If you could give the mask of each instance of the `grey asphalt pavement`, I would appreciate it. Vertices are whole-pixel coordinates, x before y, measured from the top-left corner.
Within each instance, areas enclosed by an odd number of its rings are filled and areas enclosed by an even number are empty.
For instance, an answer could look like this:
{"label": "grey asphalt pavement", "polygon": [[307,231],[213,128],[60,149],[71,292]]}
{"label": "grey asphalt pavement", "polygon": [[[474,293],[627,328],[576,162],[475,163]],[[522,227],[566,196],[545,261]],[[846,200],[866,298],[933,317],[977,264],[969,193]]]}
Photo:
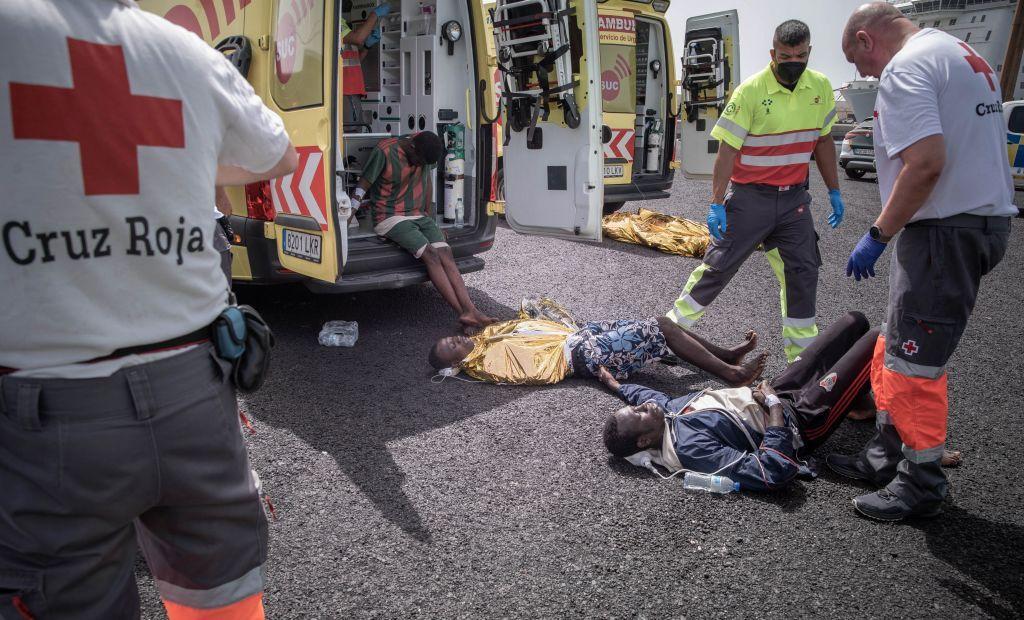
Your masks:
{"label": "grey asphalt pavement", "polygon": [[[964,451],[965,465],[950,472],[954,500],[940,519],[896,525],[875,523],[855,516],[849,500],[866,488],[828,473],[779,493],[714,496],[686,493],[679,480],[664,481],[605,454],[600,425],[619,401],[595,383],[575,379],[547,388],[506,387],[453,381],[432,384],[425,354],[433,341],[453,330],[454,317],[430,285],[350,296],[316,296],[294,287],[243,291],[242,297],[261,311],[277,333],[273,376],[262,391],[243,400],[258,432],[249,437],[252,459],[276,508],[267,571],[266,605],[271,618],[454,617],[634,618],[785,617],[1011,618],[1024,616],[1024,493],[1021,481],[1024,437],[1021,410],[1024,220],[1016,220],[1010,251],[985,281],[975,315],[950,365],[950,446]],[[511,317],[523,296],[550,294],[583,320],[663,315],[697,261],[611,241],[598,245],[519,235],[502,225],[484,271],[466,276],[474,299],[489,314]],[[876,324],[883,317],[888,271],[885,258],[874,281],[855,283],[843,274],[849,252],[880,210],[876,182],[842,180],[848,215],[840,230],[829,230],[827,193],[816,173],[811,186],[823,260],[817,310],[823,326],[850,309],[862,310]],[[734,343],[753,327],[770,355],[768,376],[783,369],[777,286],[764,256],[754,254],[696,329],[716,342]],[[669,200],[627,204],[703,220],[711,184],[678,179]],[[633,380],[678,395],[712,384],[709,377],[686,367],[657,366]],[[360,336],[355,348],[324,348],[316,342],[321,323],[332,319],[358,320]],[[871,436],[872,424],[845,422],[818,454],[855,451]],[[159,604],[144,568],[138,569],[147,617],[160,617]]]}

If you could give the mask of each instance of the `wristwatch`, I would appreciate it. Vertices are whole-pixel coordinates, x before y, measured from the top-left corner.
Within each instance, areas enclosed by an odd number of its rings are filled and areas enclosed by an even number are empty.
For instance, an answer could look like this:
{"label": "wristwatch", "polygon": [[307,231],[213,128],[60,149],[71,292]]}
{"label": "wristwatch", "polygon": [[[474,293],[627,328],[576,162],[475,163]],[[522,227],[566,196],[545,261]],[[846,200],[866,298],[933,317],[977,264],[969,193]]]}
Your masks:
{"label": "wristwatch", "polygon": [[876,225],[872,225],[869,230],[869,235],[872,239],[881,243],[886,243],[891,240],[891,236],[885,236],[881,229]]}

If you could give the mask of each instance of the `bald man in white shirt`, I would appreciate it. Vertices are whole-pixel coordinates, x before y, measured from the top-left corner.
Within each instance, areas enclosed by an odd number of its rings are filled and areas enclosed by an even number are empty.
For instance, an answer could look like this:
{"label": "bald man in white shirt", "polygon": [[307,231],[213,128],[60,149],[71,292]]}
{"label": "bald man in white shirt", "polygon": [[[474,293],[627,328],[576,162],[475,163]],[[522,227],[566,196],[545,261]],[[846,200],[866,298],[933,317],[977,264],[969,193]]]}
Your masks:
{"label": "bald man in white shirt", "polygon": [[874,276],[874,264],[894,238],[890,267],[889,306],[885,325],[876,345],[871,380],[878,408],[877,433],[861,453],[851,457],[831,455],[827,464],[840,474],[873,483],[882,489],[853,499],[856,510],[867,517],[888,521],[940,515],[948,484],[940,466],[946,439],[948,408],[946,364],[960,340],[976,302],[982,280],[1001,260],[1008,246],[1011,216],[1017,213],[1006,155],[1001,93],[994,70],[967,43],[937,29],[920,29],[889,3],[877,2],[861,6],[850,18],[843,35],[843,52],[861,74],[879,78],[873,137],[883,210],[851,254],[846,273],[858,280]]}

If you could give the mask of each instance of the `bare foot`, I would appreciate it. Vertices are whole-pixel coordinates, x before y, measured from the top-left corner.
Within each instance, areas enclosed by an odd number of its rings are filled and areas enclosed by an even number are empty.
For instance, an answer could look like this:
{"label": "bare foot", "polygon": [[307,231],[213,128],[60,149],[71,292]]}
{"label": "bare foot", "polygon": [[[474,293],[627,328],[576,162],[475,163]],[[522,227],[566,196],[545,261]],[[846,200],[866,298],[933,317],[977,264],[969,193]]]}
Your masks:
{"label": "bare foot", "polygon": [[867,421],[874,420],[877,412],[873,407],[869,409],[850,409],[847,415],[847,419],[858,421]]}
{"label": "bare foot", "polygon": [[875,419],[877,412],[875,403],[869,391],[865,392],[857,397],[851,405],[846,418],[857,421],[869,421]]}
{"label": "bare foot", "polygon": [[767,357],[767,353],[762,353],[753,359],[749,360],[738,366],[733,366],[723,379],[726,383],[732,387],[740,387],[749,385],[761,377],[765,367]]}
{"label": "bare foot", "polygon": [[492,324],[498,321],[497,318],[486,315],[479,310],[475,310],[470,312],[470,313],[480,325],[484,326]]}
{"label": "bare foot", "polygon": [[963,459],[961,451],[951,450],[944,450],[941,460],[941,466],[943,467],[952,468],[957,467],[962,464]]}
{"label": "bare foot", "polygon": [[477,316],[471,312],[467,312],[458,316],[458,322],[467,328],[479,328],[484,326],[485,324],[480,321]]}
{"label": "bare foot", "polygon": [[737,364],[750,352],[754,350],[758,342],[758,336],[755,331],[751,330],[746,333],[744,342],[731,348],[724,349],[726,354],[721,359],[730,364]]}

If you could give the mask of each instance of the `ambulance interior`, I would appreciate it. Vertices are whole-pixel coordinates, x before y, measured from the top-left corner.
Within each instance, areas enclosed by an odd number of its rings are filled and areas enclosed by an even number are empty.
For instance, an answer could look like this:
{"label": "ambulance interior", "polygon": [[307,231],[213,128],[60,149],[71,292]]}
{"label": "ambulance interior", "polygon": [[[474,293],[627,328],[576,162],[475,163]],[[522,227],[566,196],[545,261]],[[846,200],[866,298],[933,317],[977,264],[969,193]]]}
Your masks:
{"label": "ambulance interior", "polygon": [[636,22],[636,110],[633,179],[641,178],[646,175],[663,175],[667,164],[664,156],[667,113],[668,87],[667,83],[665,34],[662,22],[637,17]]}
{"label": "ambulance interior", "polygon": [[[338,128],[341,133],[342,155],[338,164],[338,180],[350,196],[360,178],[362,166],[376,144],[386,138],[428,130],[435,132],[446,145],[446,157],[437,164],[432,182],[437,225],[454,232],[463,227],[474,227],[479,216],[476,192],[477,159],[476,86],[470,33],[471,17],[467,0],[389,0],[391,12],[379,20],[380,43],[364,51],[361,64],[366,95],[340,95]],[[341,13],[352,29],[356,29],[382,0],[354,0],[350,11]],[[372,218],[367,209],[361,209],[356,218],[349,222],[349,239],[374,236]]]}

